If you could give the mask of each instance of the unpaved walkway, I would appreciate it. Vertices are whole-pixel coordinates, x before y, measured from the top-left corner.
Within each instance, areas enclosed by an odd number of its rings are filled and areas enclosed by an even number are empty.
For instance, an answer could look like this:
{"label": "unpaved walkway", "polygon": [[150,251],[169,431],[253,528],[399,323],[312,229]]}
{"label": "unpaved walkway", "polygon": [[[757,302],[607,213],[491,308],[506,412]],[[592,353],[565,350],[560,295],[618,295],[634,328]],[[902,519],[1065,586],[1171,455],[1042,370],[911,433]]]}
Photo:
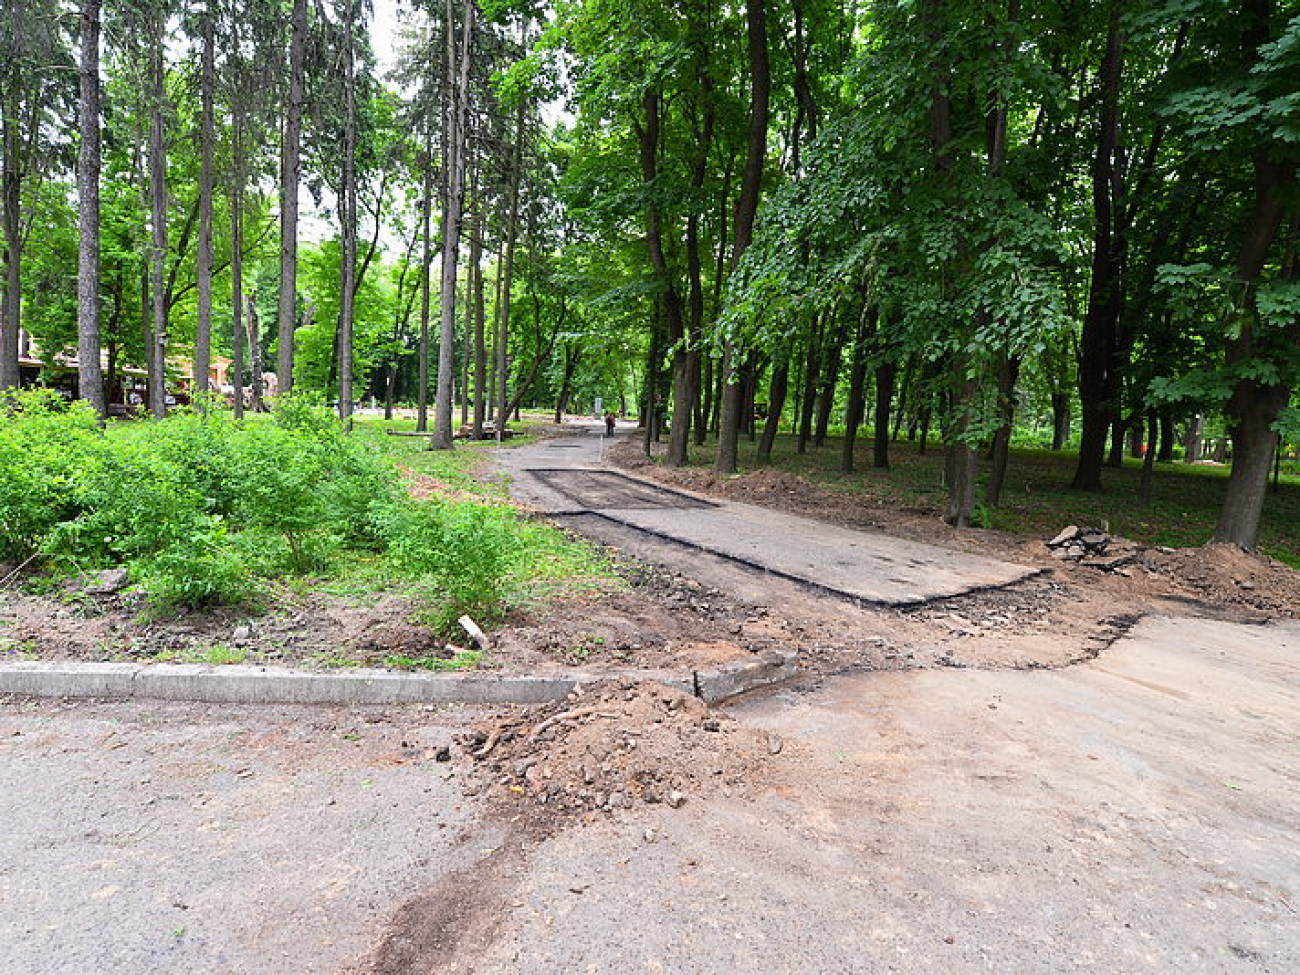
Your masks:
{"label": "unpaved walkway", "polygon": [[501,829],[484,822],[463,794],[452,766],[435,759],[468,712],[417,708],[359,709],[205,706],[148,702],[70,705],[12,702],[0,706],[0,972],[4,975],[116,975],[333,973],[366,961],[394,907],[412,891],[436,884],[497,842]]}

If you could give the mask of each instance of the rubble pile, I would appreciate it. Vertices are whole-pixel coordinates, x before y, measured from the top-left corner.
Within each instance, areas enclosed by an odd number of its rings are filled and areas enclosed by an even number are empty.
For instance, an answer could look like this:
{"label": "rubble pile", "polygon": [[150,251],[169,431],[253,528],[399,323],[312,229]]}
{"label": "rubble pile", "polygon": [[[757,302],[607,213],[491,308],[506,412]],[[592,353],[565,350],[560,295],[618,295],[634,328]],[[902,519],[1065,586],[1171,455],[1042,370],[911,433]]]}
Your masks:
{"label": "rubble pile", "polygon": [[744,728],[729,718],[715,714],[697,697],[657,682],[622,679],[582,685],[564,701],[518,714],[462,738],[461,744],[483,789],[504,798],[514,797],[567,814],[609,813],[643,804],[663,804],[674,809],[707,794],[741,795],[756,780],[756,770],[782,752],[783,742]]}
{"label": "rubble pile", "polygon": [[1103,571],[1127,575],[1125,567],[1137,559],[1142,550],[1132,542],[1099,529],[1070,525],[1046,543],[1053,557]]}

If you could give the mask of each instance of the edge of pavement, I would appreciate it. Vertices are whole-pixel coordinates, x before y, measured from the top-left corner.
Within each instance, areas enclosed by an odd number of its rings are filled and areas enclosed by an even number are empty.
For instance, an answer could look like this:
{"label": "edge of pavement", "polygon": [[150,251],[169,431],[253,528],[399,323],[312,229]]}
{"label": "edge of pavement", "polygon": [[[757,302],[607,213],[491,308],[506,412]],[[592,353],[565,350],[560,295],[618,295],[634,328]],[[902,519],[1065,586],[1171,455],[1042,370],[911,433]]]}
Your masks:
{"label": "edge of pavement", "polygon": [[19,661],[0,664],[0,697],[30,698],[191,701],[204,703],[378,705],[412,703],[453,704],[540,704],[564,699],[577,685],[606,679],[631,678],[658,681],[690,693],[713,705],[740,695],[784,683],[799,674],[796,654],[768,653],[707,670],[679,671],[554,671],[526,674],[458,673],[427,674],[361,669],[338,673],[243,665],[161,664]]}

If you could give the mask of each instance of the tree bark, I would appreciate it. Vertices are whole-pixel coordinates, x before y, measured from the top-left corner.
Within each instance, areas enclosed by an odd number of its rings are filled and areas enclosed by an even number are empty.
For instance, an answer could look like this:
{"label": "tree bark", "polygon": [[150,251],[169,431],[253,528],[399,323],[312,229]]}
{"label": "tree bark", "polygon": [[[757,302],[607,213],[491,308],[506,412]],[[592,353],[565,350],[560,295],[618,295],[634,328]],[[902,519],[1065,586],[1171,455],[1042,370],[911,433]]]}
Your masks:
{"label": "tree bark", "polygon": [[356,162],[359,123],[356,84],[355,32],[358,13],[356,0],[349,0],[347,7],[347,20],[344,26],[344,137],[341,170],[340,218],[341,222],[340,309],[337,338],[338,386],[338,412],[340,419],[350,426],[353,409],[353,366],[357,257],[357,185]]}
{"label": "tree bark", "polygon": [[843,359],[843,347],[847,332],[847,322],[840,316],[841,321],[838,328],[825,351],[823,373],[817,400],[816,418],[812,444],[818,448],[823,446],[828,432],[829,420],[833,407]]}
{"label": "tree bark", "polygon": [[303,106],[305,98],[305,78],[304,65],[306,45],[308,0],[293,0],[290,23],[289,82],[281,156],[280,214],[280,259],[277,334],[277,383],[280,396],[289,393],[293,387],[294,327],[296,321],[299,194]]}
{"label": "tree bark", "polygon": [[789,378],[789,351],[783,351],[773,367],[770,382],[768,412],[757,453],[757,461],[760,465],[769,463],[788,394]]}
{"label": "tree bark", "polygon": [[[465,149],[468,114],[469,70],[476,5],[472,0],[465,0],[458,68],[452,93],[452,111],[442,244],[438,383],[436,392],[434,430],[431,445],[434,449],[451,449],[453,445],[452,412],[455,360],[454,356],[456,291],[465,173]],[[455,21],[452,0],[447,0],[446,7],[449,67],[455,63],[454,36]]]}
{"label": "tree bark", "polygon": [[471,275],[472,299],[474,306],[473,342],[473,379],[474,391],[472,421],[472,435],[475,440],[483,439],[485,411],[487,399],[487,354],[485,330],[486,322],[483,272],[480,265],[484,230],[484,204],[480,199],[477,206],[471,253]]}
{"label": "tree bark", "polygon": [[[701,345],[703,336],[704,300],[700,238],[701,215],[693,203],[686,222],[685,243],[689,292],[688,297],[688,323],[682,340],[674,350],[674,416],[666,458],[668,466],[679,467],[687,463],[692,424],[700,394],[701,368]],[[708,171],[708,158],[712,146],[715,117],[713,90],[706,54],[697,52],[696,72],[700,90],[702,120],[694,135],[695,143],[690,185],[692,199],[701,195]]]}
{"label": "tree bark", "polygon": [[985,501],[991,508],[999,505],[1009,459],[1010,440],[1013,428],[1016,407],[1015,388],[1019,378],[1021,359],[1018,355],[1003,356],[999,366],[998,409],[1001,422],[994,435],[990,477],[986,488]]}
{"label": "tree bark", "polygon": [[[746,0],[748,57],[750,72],[750,106],[746,161],[734,218],[734,245],[731,264],[733,271],[751,242],[760,195],[766,153],[771,81],[768,51],[765,0]],[[718,447],[714,467],[716,473],[729,474],[736,472],[743,393],[743,354],[729,340],[724,351],[723,374],[724,388],[719,428]]]}
{"label": "tree bark", "polygon": [[165,107],[166,95],[163,59],[164,37],[163,13],[158,11],[154,24],[149,66],[151,99],[149,135],[149,169],[152,236],[151,261],[151,293],[153,314],[148,361],[148,387],[151,413],[156,419],[166,415],[166,394],[165,373],[168,338],[168,311],[165,290],[165,280],[168,243],[165,126]]}
{"label": "tree bark", "polygon": [[1052,451],[1062,451],[1069,439],[1071,424],[1071,416],[1069,394],[1061,392],[1053,392],[1051,396],[1051,406],[1053,418],[1053,430]]}
{"label": "tree bark", "polygon": [[424,169],[420,207],[422,228],[421,233],[420,325],[418,347],[417,432],[425,433],[428,425],[429,359],[429,338],[431,314],[432,217],[433,171],[431,141],[426,131]]}
{"label": "tree bark", "polygon": [[78,166],[79,227],[78,298],[78,383],[81,397],[89,403],[103,421],[107,414],[104,380],[101,362],[100,300],[99,295],[100,255],[100,147],[101,139],[99,66],[100,62],[100,0],[83,0],[80,12],[80,105],[81,141]]}
{"label": "tree bark", "polygon": [[855,469],[855,450],[858,431],[865,414],[866,396],[866,382],[869,345],[874,341],[878,314],[876,307],[865,309],[857,330],[853,350],[848,398],[846,408],[841,471],[851,474]]}
{"label": "tree bark", "polygon": [[1092,169],[1092,196],[1094,224],[1091,285],[1080,344],[1079,381],[1082,429],[1078,461],[1071,488],[1093,492],[1102,490],[1101,473],[1106,452],[1107,434],[1117,406],[1109,397],[1116,387],[1111,372],[1122,300],[1120,275],[1122,257],[1116,239],[1116,155],[1118,135],[1120,87],[1124,60],[1125,36],[1120,27],[1120,11],[1116,5],[1111,12],[1107,32],[1106,51],[1099,76],[1100,118],[1098,141]]}
{"label": "tree bark", "polygon": [[196,256],[197,315],[193,376],[195,392],[201,396],[208,393],[210,385],[214,260],[213,247],[215,176],[214,152],[215,142],[214,99],[216,83],[215,50],[215,21],[210,2],[202,22],[202,48],[200,62],[200,123],[199,140],[200,164],[198,202],[198,233]]}
{"label": "tree bark", "polygon": [[877,366],[875,374],[875,415],[873,427],[873,468],[883,470],[890,468],[889,456],[890,432],[890,409],[895,381],[896,367],[892,361],[886,361]]}
{"label": "tree bark", "polygon": [[251,386],[251,401],[254,412],[265,412],[263,381],[263,372],[264,368],[260,321],[257,312],[254,294],[249,293],[246,298],[246,325],[250,358]]}
{"label": "tree bark", "polygon": [[[661,133],[661,97],[656,88],[648,87],[642,97],[643,120],[638,129],[639,154],[642,179],[647,191],[647,202],[645,215],[648,256],[661,290],[660,308],[666,325],[673,358],[674,402],[675,414],[680,411],[679,402],[686,402],[689,410],[689,383],[686,374],[685,326],[681,297],[666,256],[663,237],[662,216],[654,191],[657,180]],[[667,461],[671,466],[680,466],[686,462],[686,441],[676,436],[680,418],[673,421]],[[658,413],[656,408],[653,412],[653,425],[657,427]],[[685,424],[689,430],[689,417]]]}
{"label": "tree bark", "polygon": [[510,363],[508,354],[511,329],[510,319],[515,257],[519,232],[519,212],[523,162],[522,158],[523,142],[524,107],[522,101],[516,110],[515,140],[511,160],[506,234],[499,282],[498,327],[496,339],[497,363],[497,408],[496,433],[498,441],[503,440],[510,412],[508,408]]}

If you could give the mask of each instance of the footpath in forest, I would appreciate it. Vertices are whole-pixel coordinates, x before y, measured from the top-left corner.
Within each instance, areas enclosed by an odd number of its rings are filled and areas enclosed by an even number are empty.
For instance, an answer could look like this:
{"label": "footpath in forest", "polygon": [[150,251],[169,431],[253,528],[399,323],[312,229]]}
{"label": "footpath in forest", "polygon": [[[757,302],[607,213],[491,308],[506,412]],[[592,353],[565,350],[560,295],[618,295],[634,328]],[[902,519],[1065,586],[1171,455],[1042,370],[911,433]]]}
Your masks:
{"label": "footpath in forest", "polygon": [[637,479],[604,463],[603,453],[610,444],[587,425],[576,435],[544,440],[532,446],[503,452],[501,459],[510,473],[512,495],[543,513],[600,537],[604,522],[614,529],[632,529],[651,541],[668,542],[686,550],[706,553],[762,574],[778,577],[863,605],[908,606],[1009,585],[1035,575],[1037,570],[993,559],[815,521],[809,518],[737,502],[711,499]]}

